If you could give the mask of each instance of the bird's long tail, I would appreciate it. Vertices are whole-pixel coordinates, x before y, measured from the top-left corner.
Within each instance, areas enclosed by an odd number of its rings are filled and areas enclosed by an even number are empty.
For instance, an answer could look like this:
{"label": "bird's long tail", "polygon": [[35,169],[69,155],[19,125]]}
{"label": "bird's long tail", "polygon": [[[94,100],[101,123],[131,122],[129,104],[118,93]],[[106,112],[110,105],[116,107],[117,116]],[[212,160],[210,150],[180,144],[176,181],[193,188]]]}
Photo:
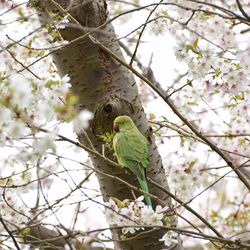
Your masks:
{"label": "bird's long tail", "polygon": [[[147,182],[145,178],[143,179],[138,178],[139,183],[142,190],[148,193],[149,193]],[[148,195],[144,195],[145,200],[147,205],[152,207],[152,203],[150,197]]]}

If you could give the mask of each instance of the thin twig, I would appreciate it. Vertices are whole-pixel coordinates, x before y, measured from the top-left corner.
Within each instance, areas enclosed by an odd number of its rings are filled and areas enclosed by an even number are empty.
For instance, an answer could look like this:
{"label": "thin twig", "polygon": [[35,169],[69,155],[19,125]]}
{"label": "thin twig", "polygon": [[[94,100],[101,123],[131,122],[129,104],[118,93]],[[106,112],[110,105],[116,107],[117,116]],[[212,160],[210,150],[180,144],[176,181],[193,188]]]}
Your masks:
{"label": "thin twig", "polygon": [[[7,49],[6,51],[8,52],[13,59],[15,61],[23,67],[23,69],[25,69],[29,72],[36,78],[40,80],[41,80],[41,78],[29,69],[29,66],[25,66],[21,61],[17,59],[13,53]],[[0,45],[1,48],[4,49],[6,48],[4,48]]]}
{"label": "thin twig", "polygon": [[145,31],[147,24],[147,23],[152,15],[163,0],[162,0],[158,3],[160,4],[155,5],[153,9],[150,12],[147,18],[145,23],[144,23],[141,31],[138,38],[133,54],[131,57],[130,63],[128,64],[132,65],[135,57],[136,57],[136,55],[140,42],[142,36],[144,31]]}
{"label": "thin twig", "polygon": [[158,188],[164,192],[180,204],[184,207],[194,215],[201,221],[211,230],[219,237],[224,238],[211,224],[198,213],[189,206],[184,202],[178,198],[176,196],[166,189],[151,179],[149,178],[147,178],[149,182],[153,184]]}
{"label": "thin twig", "polygon": [[1,215],[0,216],[0,221],[4,228],[7,232],[11,238],[14,244],[16,249],[19,250],[21,250],[20,247],[19,247],[17,242],[14,236],[10,230],[8,228],[3,219]]}
{"label": "thin twig", "polygon": [[242,14],[250,21],[250,17],[245,11],[242,6],[242,5],[239,0],[236,0],[237,4],[238,7]]}

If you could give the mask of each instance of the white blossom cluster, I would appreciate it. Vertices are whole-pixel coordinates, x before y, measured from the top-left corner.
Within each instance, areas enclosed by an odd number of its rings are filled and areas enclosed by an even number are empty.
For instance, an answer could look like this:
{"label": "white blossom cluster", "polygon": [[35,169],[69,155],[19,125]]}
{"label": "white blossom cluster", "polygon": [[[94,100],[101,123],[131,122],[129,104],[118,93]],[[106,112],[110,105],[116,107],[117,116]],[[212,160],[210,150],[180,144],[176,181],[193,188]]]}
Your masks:
{"label": "white blossom cluster", "polygon": [[[26,16],[31,16],[32,26],[29,22],[25,21],[17,25],[16,22],[5,26],[1,26],[1,35],[0,42],[1,46],[0,61],[0,118],[1,142],[4,143],[10,139],[19,139],[37,132],[31,127],[37,127],[42,126],[56,119],[58,115],[56,107],[63,105],[64,100],[70,86],[69,77],[64,76],[61,80],[55,71],[51,58],[43,55],[49,52],[53,38],[46,30],[42,28],[34,11],[28,8],[19,7],[16,11],[14,9],[8,17],[13,20]],[[7,18],[6,22],[10,21]]]}
{"label": "white blossom cluster", "polygon": [[[249,48],[247,48],[247,42],[241,33],[241,29],[230,20],[215,14],[208,14],[216,10],[209,5],[197,3],[190,1],[172,1],[173,5],[169,9],[166,15],[166,11],[162,6],[162,14],[159,10],[159,15],[165,15],[165,23],[161,25],[167,27],[169,31],[176,40],[175,53],[177,60],[185,64],[188,69],[188,74],[186,78],[197,86],[203,86],[211,92],[216,92],[220,91],[226,93],[234,94],[243,90],[250,81],[250,73]],[[237,13],[237,6],[235,6],[235,1],[227,1],[230,8]],[[209,1],[205,1],[205,3],[219,4],[219,2]],[[193,12],[192,10],[201,10],[205,10]],[[246,1],[244,6],[248,5]],[[189,12],[186,8],[190,8]]]}
{"label": "white blossom cluster", "polygon": [[[112,225],[127,226],[122,229],[123,234],[131,233],[135,233],[135,231],[143,228],[142,224],[143,225],[152,226],[154,225],[159,226],[163,226],[163,210],[161,206],[157,206],[157,207],[155,212],[150,206],[146,206],[143,201],[144,197],[142,195],[134,201],[129,202],[125,202],[125,205],[120,207],[117,205],[113,199],[111,199],[105,204],[107,208],[105,214],[109,224]],[[130,225],[132,227],[126,227]]]}
{"label": "white blossom cluster", "polygon": [[205,173],[202,173],[201,170],[202,169],[200,163],[196,161],[189,161],[185,160],[184,162],[179,164],[175,162],[176,163],[172,163],[168,160],[165,165],[167,166],[166,171],[169,177],[170,186],[173,193],[179,198],[184,201],[187,201],[192,198],[196,190],[202,186],[206,177]]}
{"label": "white blossom cluster", "polygon": [[[152,207],[148,206],[143,202],[144,196],[140,196],[134,201],[126,201],[118,202],[123,204],[118,205],[113,199],[109,199],[109,200],[105,205],[106,209],[105,214],[108,224],[122,227],[122,233],[125,235],[130,233],[131,234],[135,233],[138,230],[144,230],[144,226],[162,226],[165,224],[164,219],[164,213],[165,209],[158,205],[154,211]],[[173,233],[169,231],[159,240],[164,242],[165,246],[169,246],[176,241],[177,234]]]}
{"label": "white blossom cluster", "polygon": [[[224,15],[215,8],[205,3],[221,6],[233,12],[242,15],[239,10],[236,1],[209,1],[196,2],[190,1],[170,1],[170,6],[167,10],[167,15],[165,6],[158,12],[163,16],[165,13],[165,29],[167,28],[175,39],[175,52],[176,58],[181,64],[187,74],[177,86],[182,86],[186,83],[190,84],[174,94],[172,99],[179,110],[189,121],[194,121],[194,123],[201,132],[206,135],[211,135],[211,139],[219,148],[228,152],[231,159],[236,163],[242,163],[247,159],[243,156],[249,155],[249,142],[248,138],[244,136],[249,134],[249,128],[250,114],[249,110],[250,90],[250,60],[249,33],[241,33],[249,27],[241,23],[237,25],[230,19],[223,18]],[[174,164],[170,164],[171,160],[167,158],[166,166],[172,165],[167,170],[174,187],[177,196],[183,193],[181,196],[184,200],[189,199],[195,189],[195,183],[200,187],[202,179],[198,172],[185,172],[188,167],[188,160],[184,163],[178,164],[175,158]],[[185,147],[186,152],[196,150],[194,140],[184,136],[182,138],[189,147]],[[250,13],[249,1],[245,0],[240,2],[247,13]],[[193,182],[191,178],[197,178],[198,182]],[[211,152],[206,154],[213,157],[215,156]],[[184,180],[184,182],[178,182],[179,178]],[[196,169],[198,164],[194,164]],[[190,8],[189,12],[186,8]]]}
{"label": "white blossom cluster", "polygon": [[[78,116],[71,107],[75,102],[76,97],[70,92],[70,78],[66,75],[60,79],[49,55],[50,51],[64,45],[64,42],[54,42],[55,38],[50,35],[46,29],[42,27],[34,10],[22,5],[10,11],[9,15],[1,15],[1,24],[5,23],[9,25],[0,25],[0,119],[0,144],[1,148],[0,165],[0,215],[6,220],[20,226],[28,220],[29,212],[29,207],[22,197],[26,193],[30,193],[37,189],[37,178],[40,178],[40,182],[44,189],[49,189],[53,181],[53,174],[57,169],[59,165],[57,160],[47,160],[49,153],[56,154],[57,150],[58,130],[60,124],[74,120],[76,133],[88,128],[89,120],[93,118],[93,114],[85,109]],[[66,17],[57,24],[61,27],[67,25],[67,20]],[[39,128],[48,129],[48,132],[42,132]],[[39,167],[39,177],[35,167]],[[65,120],[64,115],[70,114]],[[0,231],[4,228],[0,224]],[[6,192],[4,201],[4,192]],[[22,20],[19,22],[14,20]]]}
{"label": "white blossom cluster", "polygon": [[[8,222],[12,222],[12,223],[9,227],[9,229],[16,230],[20,228],[26,225],[24,224],[28,222],[28,217],[27,215],[29,211],[28,210],[20,201],[18,197],[18,193],[17,192],[13,192],[10,190],[11,191],[7,191],[0,196],[0,215],[4,220]],[[0,232],[2,229],[2,224],[0,227]]]}
{"label": "white blossom cluster", "polygon": [[[33,139],[31,145],[34,150],[31,154],[38,155],[42,155],[46,150],[50,149],[55,152],[56,147],[54,143],[57,135],[56,128],[47,135],[34,136],[39,133],[39,127],[53,126],[53,122],[64,121],[63,114],[68,112],[74,119],[74,126],[77,133],[88,127],[88,121],[93,118],[93,114],[86,110],[82,111],[77,117],[71,110],[64,109],[64,106],[71,105],[71,99],[67,105],[67,96],[71,97],[70,86],[70,79],[67,75],[62,78],[59,77],[52,62],[51,57],[45,55],[49,52],[49,48],[53,48],[52,43],[54,38],[48,33],[46,29],[42,28],[33,9],[19,7],[17,11],[13,10],[8,18],[20,18],[20,16],[32,16],[32,25],[26,21],[17,26],[15,22],[6,26],[1,26],[1,33],[0,42],[1,46],[0,61],[0,127],[1,134],[0,141],[1,145],[13,144],[14,140],[25,138]],[[27,158],[27,154],[22,152],[23,159]],[[59,23],[67,23],[67,19],[63,19]],[[20,38],[22,42],[14,42]],[[26,65],[29,70],[25,69],[23,65]],[[10,40],[15,36],[15,41]],[[65,120],[70,122],[70,119]]]}

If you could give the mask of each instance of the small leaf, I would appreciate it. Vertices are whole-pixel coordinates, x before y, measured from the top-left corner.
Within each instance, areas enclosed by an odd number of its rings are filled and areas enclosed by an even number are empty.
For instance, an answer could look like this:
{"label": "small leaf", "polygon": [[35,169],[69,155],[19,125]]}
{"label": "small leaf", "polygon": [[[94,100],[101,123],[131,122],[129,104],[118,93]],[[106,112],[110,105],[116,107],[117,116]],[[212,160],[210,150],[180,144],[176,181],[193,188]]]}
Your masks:
{"label": "small leaf", "polygon": [[214,72],[214,73],[216,77],[220,75],[222,73],[220,68],[216,68]]}
{"label": "small leaf", "polygon": [[193,47],[195,50],[198,46],[199,38],[197,37],[193,42],[192,47],[193,45]]}
{"label": "small leaf", "polygon": [[54,85],[59,85],[59,81],[49,80],[45,83],[45,87],[48,87],[49,88],[53,86]]}
{"label": "small leaf", "polygon": [[126,240],[126,236],[123,234],[120,235],[120,240],[123,240],[121,241]]}
{"label": "small leaf", "polygon": [[107,132],[97,136],[102,139],[106,147],[110,149],[111,151],[113,148],[113,139],[115,134],[116,133],[112,131],[111,133]]}
{"label": "small leaf", "polygon": [[65,101],[66,99],[66,105],[72,106],[73,105],[77,103],[79,99],[79,97],[73,94],[72,91],[68,91],[66,94]]}
{"label": "small leaf", "polygon": [[193,161],[189,161],[188,164],[188,168],[187,168],[183,171],[187,174],[190,174],[192,169],[196,162],[195,160],[191,160]]}
{"label": "small leaf", "polygon": [[24,17],[25,16],[22,8],[18,8],[18,13],[20,17]]}
{"label": "small leaf", "polygon": [[156,118],[154,113],[149,113],[149,118],[150,120],[154,120]]}
{"label": "small leaf", "polygon": [[196,161],[194,160],[189,162],[188,163],[189,167],[191,168],[195,165]]}
{"label": "small leaf", "polygon": [[187,84],[192,87],[193,87],[192,82],[193,82],[193,78],[192,80],[187,79]]}
{"label": "small leaf", "polygon": [[237,63],[233,64],[236,66],[236,70],[240,70],[241,68],[241,67],[240,63],[235,64]]}
{"label": "small leaf", "polygon": [[243,144],[244,146],[245,140],[244,138],[240,138],[239,140],[238,138],[238,144],[242,146]]}
{"label": "small leaf", "polygon": [[26,236],[30,235],[30,228],[28,227],[26,227],[21,230],[21,235],[25,237]]}

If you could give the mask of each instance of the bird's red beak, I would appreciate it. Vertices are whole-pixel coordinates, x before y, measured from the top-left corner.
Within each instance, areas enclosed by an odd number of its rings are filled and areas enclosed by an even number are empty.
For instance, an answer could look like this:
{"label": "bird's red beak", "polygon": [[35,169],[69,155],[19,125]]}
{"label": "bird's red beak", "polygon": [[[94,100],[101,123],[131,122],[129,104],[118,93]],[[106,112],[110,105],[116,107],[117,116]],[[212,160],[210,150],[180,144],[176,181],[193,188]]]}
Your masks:
{"label": "bird's red beak", "polygon": [[119,126],[117,124],[113,124],[113,129],[115,132],[119,132]]}

